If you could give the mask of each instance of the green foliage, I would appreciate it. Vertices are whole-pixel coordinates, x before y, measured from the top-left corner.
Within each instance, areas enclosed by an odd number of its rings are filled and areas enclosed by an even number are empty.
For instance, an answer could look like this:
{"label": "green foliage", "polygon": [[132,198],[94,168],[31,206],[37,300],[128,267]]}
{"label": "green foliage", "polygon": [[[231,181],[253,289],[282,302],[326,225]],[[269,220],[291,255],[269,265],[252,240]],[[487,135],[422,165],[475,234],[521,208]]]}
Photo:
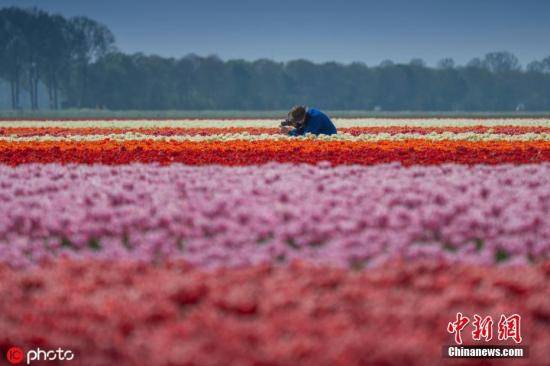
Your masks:
{"label": "green foliage", "polygon": [[35,9],[0,8],[0,77],[9,83],[13,110],[20,109],[19,93],[29,92],[32,110],[38,109],[39,83],[47,90],[50,109],[65,108],[96,110],[122,110],[147,111],[195,110],[224,111],[228,110],[251,111],[287,110],[291,105],[304,104],[328,110],[399,111],[511,111],[518,109],[533,111],[550,110],[550,57],[530,63],[526,71],[522,70],[516,57],[509,52],[493,52],[457,67],[451,58],[442,59],[435,68],[427,67],[422,59],[413,59],[407,64],[396,64],[387,60],[378,66],[370,67],[362,63],[343,64],[332,62],[318,64],[302,59],[284,63],[263,59],[254,61],[236,60],[224,61],[215,56],[200,57],[192,54],[178,59],[141,54],[126,54],[115,51],[113,34],[103,25],[84,17],[67,19]]}
{"label": "green foliage", "polygon": [[316,64],[303,60],[280,63],[264,60],[251,62],[240,60],[223,61],[213,56],[207,57],[189,56],[179,59],[170,59],[140,54],[128,55],[120,53],[106,55],[91,66],[90,88],[94,97],[86,107],[98,107],[113,110],[284,110],[294,104],[304,104],[333,110],[428,111],[513,111],[521,104],[528,110],[550,110],[550,74],[529,72],[497,66],[491,71],[485,67],[450,67],[451,63],[447,62],[444,68],[426,68],[418,62],[408,65],[394,65],[371,67],[361,64],[344,65],[336,63]]}
{"label": "green foliage", "polygon": [[503,249],[498,249],[496,253],[495,254],[495,259],[497,263],[506,261],[510,258],[510,254],[506,251]]}
{"label": "green foliage", "polygon": [[88,97],[88,66],[109,52],[114,50],[114,36],[106,27],[90,19],[83,17],[67,19],[59,15],[51,15],[35,8],[27,9],[9,7],[0,9],[0,77],[10,83],[12,109],[16,110],[21,108],[20,95],[22,91],[28,92],[32,111],[39,108],[38,100],[39,84],[43,84],[47,89],[50,108],[55,109],[59,106],[59,92],[63,93],[66,99],[76,99],[73,103],[83,107],[85,98]]}

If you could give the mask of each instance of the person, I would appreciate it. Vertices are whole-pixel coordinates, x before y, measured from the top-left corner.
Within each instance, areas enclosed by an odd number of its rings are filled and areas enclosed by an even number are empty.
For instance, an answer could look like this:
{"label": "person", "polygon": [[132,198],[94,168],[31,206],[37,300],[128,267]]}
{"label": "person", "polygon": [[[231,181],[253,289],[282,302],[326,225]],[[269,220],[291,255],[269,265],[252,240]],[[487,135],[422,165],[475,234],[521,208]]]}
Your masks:
{"label": "person", "polygon": [[289,112],[286,121],[281,126],[281,133],[287,134],[290,136],[299,136],[308,133],[317,135],[322,134],[330,135],[338,133],[335,126],[328,116],[319,110],[314,108],[309,108],[300,105],[292,108]]}

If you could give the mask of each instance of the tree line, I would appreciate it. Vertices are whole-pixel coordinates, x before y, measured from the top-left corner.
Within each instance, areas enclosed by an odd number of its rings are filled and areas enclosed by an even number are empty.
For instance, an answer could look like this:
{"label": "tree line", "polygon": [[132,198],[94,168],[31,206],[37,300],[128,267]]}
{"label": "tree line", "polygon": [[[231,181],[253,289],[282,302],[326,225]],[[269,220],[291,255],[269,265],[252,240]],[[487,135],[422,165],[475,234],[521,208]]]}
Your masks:
{"label": "tree line", "polygon": [[39,109],[38,98],[39,83],[43,84],[47,90],[50,109],[57,109],[61,104],[85,108],[88,94],[94,83],[89,74],[90,68],[104,56],[115,51],[114,44],[115,38],[109,29],[103,25],[86,17],[75,17],[67,19],[59,15],[52,15],[37,9],[25,9],[12,7],[0,9],[0,77],[9,83],[10,87],[12,109],[20,109],[22,92],[28,93],[32,110]]}
{"label": "tree line", "polygon": [[98,108],[116,110],[279,110],[295,104],[306,104],[334,110],[488,111],[531,110],[550,110],[550,56],[522,68],[516,56],[508,52],[493,52],[459,67],[449,58],[442,59],[435,67],[427,67],[422,59],[412,59],[408,64],[397,64],[389,60],[373,67],[359,62],[344,64],[334,62],[314,63],[304,59],[282,62],[263,59],[254,61],[236,60],[223,61],[216,56],[201,57],[193,54],[180,58],[169,58],[139,53],[126,55],[116,49],[114,36],[107,27],[86,17],[66,18],[39,10],[12,7],[0,9],[0,78],[9,83],[12,109],[20,109],[22,95],[27,94],[32,109],[38,109],[38,85],[44,85],[48,95],[48,108]]}

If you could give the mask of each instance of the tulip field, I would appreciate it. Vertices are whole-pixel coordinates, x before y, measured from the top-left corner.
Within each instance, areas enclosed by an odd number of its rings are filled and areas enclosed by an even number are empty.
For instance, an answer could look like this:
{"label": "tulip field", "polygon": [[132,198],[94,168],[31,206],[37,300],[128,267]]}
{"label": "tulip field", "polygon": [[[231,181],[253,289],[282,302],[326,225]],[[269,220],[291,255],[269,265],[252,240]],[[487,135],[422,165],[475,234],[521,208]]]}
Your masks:
{"label": "tulip field", "polygon": [[[70,365],[394,365],[479,364],[548,365],[550,357],[550,118],[336,118],[337,135],[290,137],[278,134],[278,120],[246,118],[225,119],[133,120],[0,120],[0,349],[3,354],[11,347],[73,350],[76,356]],[[524,346],[529,348],[529,357],[521,360],[450,360],[442,357],[442,346],[453,344],[455,338],[446,328],[458,313],[497,317],[503,314],[520,314]],[[518,345],[509,340],[480,341],[473,339],[470,327],[461,332],[466,345]]]}

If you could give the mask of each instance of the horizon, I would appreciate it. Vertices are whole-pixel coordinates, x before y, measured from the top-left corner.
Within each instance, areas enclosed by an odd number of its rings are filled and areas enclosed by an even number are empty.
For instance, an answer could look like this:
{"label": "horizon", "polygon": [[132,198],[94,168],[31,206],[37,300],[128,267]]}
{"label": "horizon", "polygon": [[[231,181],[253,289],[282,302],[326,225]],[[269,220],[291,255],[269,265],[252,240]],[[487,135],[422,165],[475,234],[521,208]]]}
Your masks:
{"label": "horizon", "polygon": [[[435,66],[441,58],[452,57],[457,65],[464,65],[475,57],[482,57],[489,52],[508,51],[517,56],[522,66],[550,55],[550,51],[540,47],[550,36],[550,26],[545,19],[550,3],[532,0],[521,3],[521,12],[516,11],[519,4],[490,0],[478,5],[473,0],[459,3],[425,0],[410,4],[402,0],[396,0],[383,4],[352,1],[338,11],[326,0],[314,2],[307,0],[292,2],[285,0],[276,3],[236,0],[229,5],[211,0],[179,2],[168,0],[153,2],[123,0],[113,4],[103,0],[92,3],[77,3],[67,0],[52,0],[47,3],[36,0],[1,0],[0,6],[32,7],[68,17],[82,15],[101,22],[111,29],[115,36],[117,48],[124,53],[139,53],[178,58],[193,54],[203,57],[215,55],[223,60],[242,59],[249,61],[269,59],[279,62],[302,59],[317,63],[336,62],[342,64],[361,62],[373,67],[388,59],[400,64],[408,64],[412,58],[422,58],[428,66]],[[299,24],[300,32],[295,32],[291,25]],[[303,25],[297,20],[303,18],[307,20]],[[400,12],[393,11],[392,6],[397,6]]]}

